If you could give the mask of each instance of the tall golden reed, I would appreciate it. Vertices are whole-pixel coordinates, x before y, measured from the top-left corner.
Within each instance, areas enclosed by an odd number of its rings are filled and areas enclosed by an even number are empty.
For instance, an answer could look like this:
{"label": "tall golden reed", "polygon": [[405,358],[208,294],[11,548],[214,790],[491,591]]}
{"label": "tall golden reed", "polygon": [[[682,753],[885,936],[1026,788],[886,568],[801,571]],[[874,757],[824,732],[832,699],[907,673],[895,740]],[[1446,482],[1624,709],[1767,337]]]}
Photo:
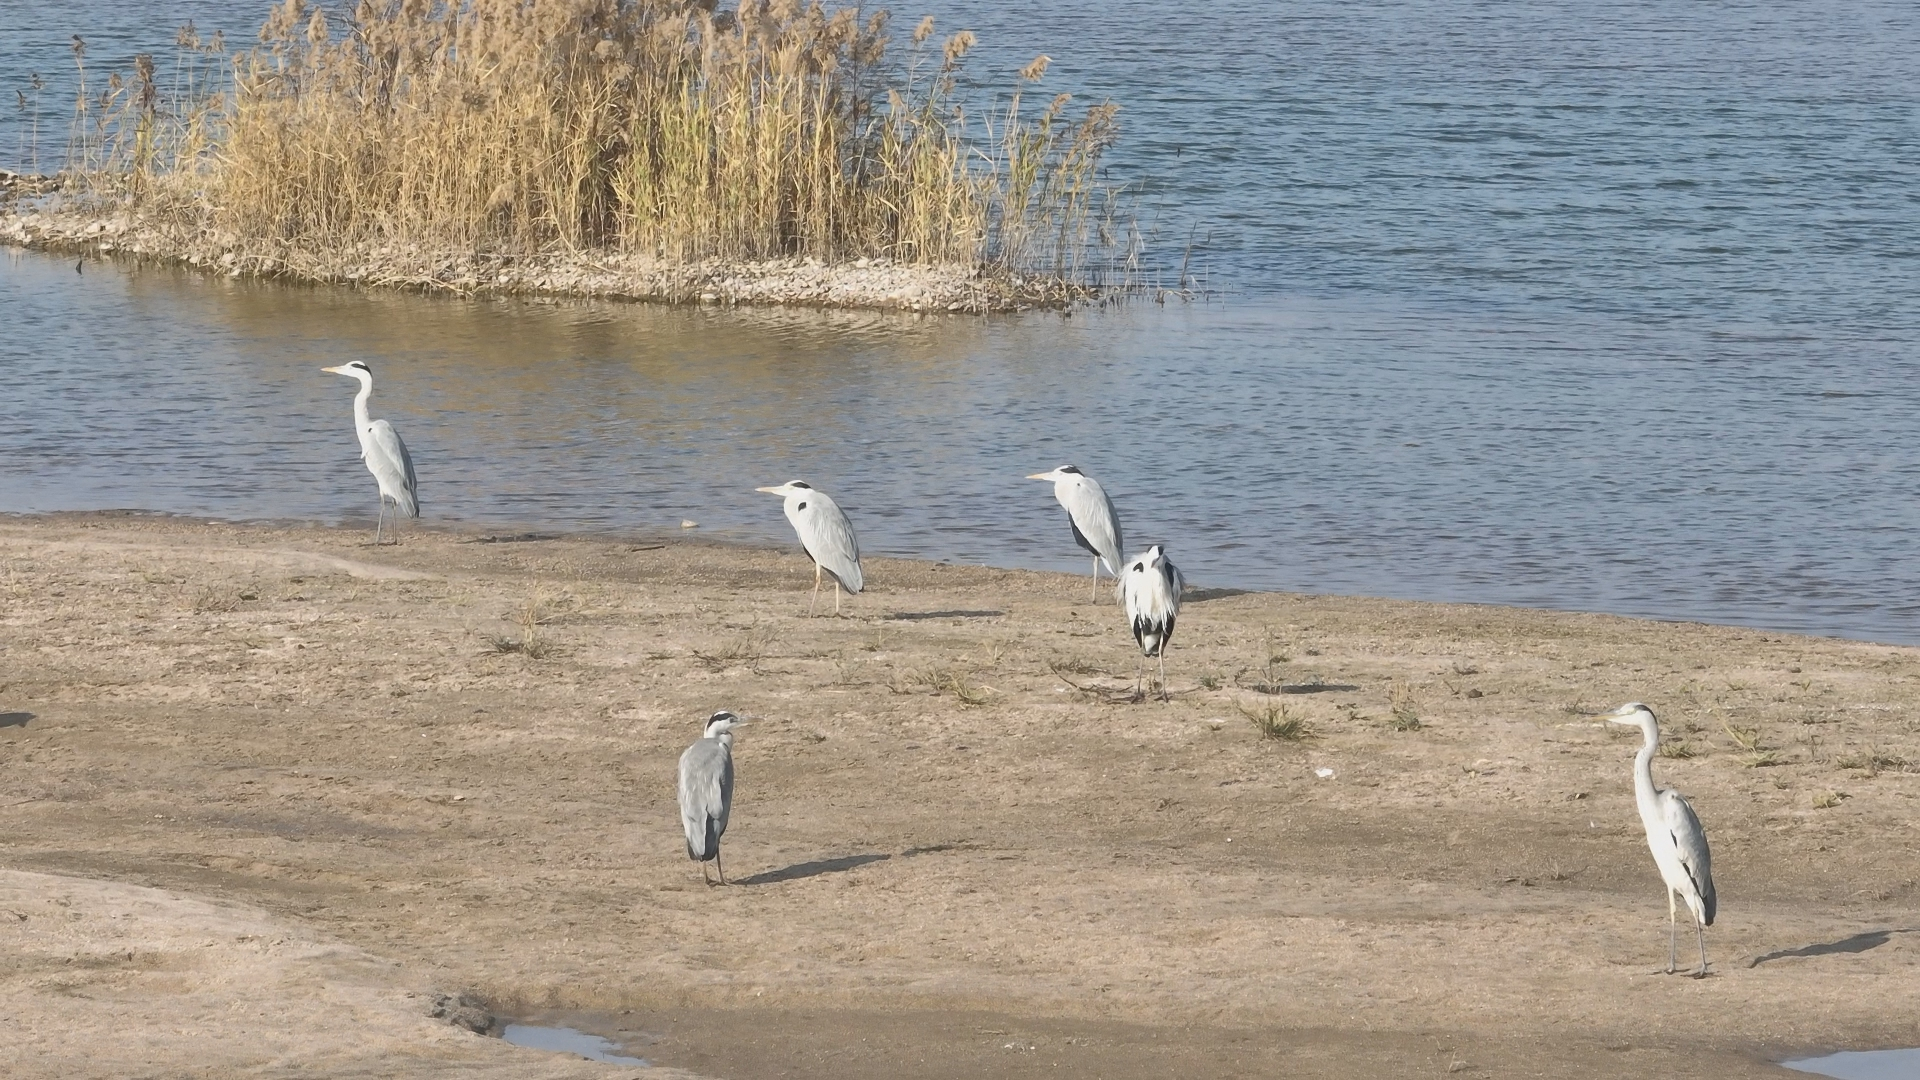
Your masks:
{"label": "tall golden reed", "polygon": [[[887,256],[901,261],[984,263],[1071,275],[1084,271],[1111,193],[1096,177],[1100,156],[1116,135],[1115,106],[1102,104],[1070,123],[1064,94],[1033,119],[1023,118],[1018,91],[1003,114],[972,123],[956,94],[957,72],[974,39],[966,31],[935,42],[931,19],[919,23],[902,58],[889,57],[888,15],[789,0],[745,0],[728,12],[705,0],[362,0],[351,18],[337,25],[301,0],[284,0],[265,23],[258,48],[240,58],[210,154],[197,149],[173,170],[206,193],[219,226],[240,236],[308,248],[373,242],[498,253],[611,249],[676,259]],[[1019,86],[1037,81],[1046,69],[1044,57],[1020,73]]]}

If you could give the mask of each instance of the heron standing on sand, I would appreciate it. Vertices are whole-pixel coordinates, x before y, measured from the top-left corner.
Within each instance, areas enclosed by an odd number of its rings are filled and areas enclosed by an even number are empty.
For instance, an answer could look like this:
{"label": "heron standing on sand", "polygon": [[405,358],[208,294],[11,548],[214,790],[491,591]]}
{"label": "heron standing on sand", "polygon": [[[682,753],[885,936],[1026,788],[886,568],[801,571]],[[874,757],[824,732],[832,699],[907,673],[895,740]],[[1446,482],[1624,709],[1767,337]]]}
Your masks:
{"label": "heron standing on sand", "polygon": [[733,728],[746,721],[729,711],[714,712],[705,724],[702,737],[685,750],[679,759],[678,798],[689,859],[701,862],[703,881],[714,884],[706,875],[705,862],[713,862],[719,875],[719,884],[726,884],[720,857],[720,840],[727,827],[734,781],[731,751]]}
{"label": "heron standing on sand", "polygon": [[369,418],[368,403],[372,390],[371,367],[358,359],[344,365],[322,368],[326,372],[353,377],[359,381],[360,389],[354,400],[355,430],[362,449],[362,459],[378,483],[380,495],[380,511],[376,525],[376,545],[380,544],[388,500],[392,499],[397,517],[418,518],[419,504],[414,466],[406,446],[390,423],[386,419],[374,420]]}
{"label": "heron standing on sand", "polygon": [[[1161,695],[1164,701],[1169,698],[1164,671],[1164,653],[1173,631],[1184,591],[1184,579],[1178,568],[1167,559],[1160,545],[1153,545],[1147,552],[1128,563],[1120,576],[1118,590],[1128,618],[1131,631],[1145,658],[1157,658],[1159,662]],[[1135,698],[1145,697],[1141,684],[1143,670],[1137,669]]]}
{"label": "heron standing on sand", "polygon": [[1634,761],[1634,786],[1637,807],[1654,860],[1666,886],[1669,901],[1670,931],[1668,974],[1674,974],[1677,927],[1676,895],[1686,904],[1695,921],[1700,953],[1700,966],[1692,977],[1703,977],[1708,973],[1703,929],[1714,922],[1717,898],[1711,875],[1709,846],[1702,826],[1687,799],[1671,789],[1655,787],[1650,764],[1660,744],[1656,717],[1646,705],[1633,701],[1604,716],[1607,722],[1641,727],[1644,742]]}
{"label": "heron standing on sand", "polygon": [[1099,483],[1071,463],[1045,473],[1032,474],[1026,478],[1053,482],[1056,499],[1068,512],[1070,525],[1076,543],[1093,556],[1093,600],[1097,602],[1100,567],[1104,561],[1110,575],[1118,578],[1124,549],[1121,530],[1113,504]]}
{"label": "heron standing on sand", "polygon": [[786,515],[807,553],[816,564],[816,581],[808,615],[813,616],[824,571],[833,577],[835,584],[835,615],[840,614],[840,589],[854,595],[861,592],[864,584],[857,539],[848,518],[832,499],[803,481],[794,480],[780,486],[760,487],[756,491],[782,496]]}

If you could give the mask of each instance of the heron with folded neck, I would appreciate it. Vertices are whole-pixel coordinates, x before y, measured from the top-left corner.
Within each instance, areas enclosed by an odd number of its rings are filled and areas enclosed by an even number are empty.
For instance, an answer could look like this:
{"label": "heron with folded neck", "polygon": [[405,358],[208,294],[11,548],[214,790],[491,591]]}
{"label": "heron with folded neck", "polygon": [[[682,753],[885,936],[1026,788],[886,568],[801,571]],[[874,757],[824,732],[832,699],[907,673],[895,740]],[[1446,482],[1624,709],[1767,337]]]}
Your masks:
{"label": "heron with folded neck", "polygon": [[705,863],[714,862],[721,885],[725,885],[724,868],[720,861],[720,841],[728,825],[734,784],[734,772],[731,754],[734,728],[745,720],[730,711],[722,710],[712,714],[705,723],[702,737],[687,748],[680,758],[678,774],[678,796],[688,857],[702,864],[703,881],[710,885],[715,884],[706,874]]}

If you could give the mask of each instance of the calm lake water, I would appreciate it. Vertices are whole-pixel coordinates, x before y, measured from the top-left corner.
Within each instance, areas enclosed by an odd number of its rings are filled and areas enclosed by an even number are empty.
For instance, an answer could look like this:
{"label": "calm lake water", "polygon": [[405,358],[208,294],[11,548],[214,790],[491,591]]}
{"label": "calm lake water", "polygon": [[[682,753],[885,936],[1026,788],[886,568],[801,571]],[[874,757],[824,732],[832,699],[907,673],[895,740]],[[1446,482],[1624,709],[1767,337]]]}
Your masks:
{"label": "calm lake water", "polygon": [[[360,357],[376,368],[375,414],[391,417],[414,450],[431,519],[552,529],[669,529],[685,517],[740,540],[792,542],[776,501],[751,488],[798,476],[836,494],[872,552],[1084,570],[1046,486],[1021,477],[1071,460],[1113,491],[1134,548],[1162,540],[1192,579],[1208,584],[1510,603],[1718,621],[1903,642],[1920,642],[1920,4],[1405,3],[1175,4],[1080,0],[1044,5],[950,1],[898,9],[980,32],[974,76],[991,84],[1041,51],[1055,59],[1045,86],[1121,101],[1127,128],[1110,173],[1145,187],[1142,215],[1176,262],[1190,235],[1218,297],[1204,304],[990,319],[433,299],[270,285],[13,253],[0,257],[0,509],[137,507],[217,516],[370,520],[375,498],[347,423],[353,383],[316,369]],[[182,20],[247,41],[261,5],[223,1],[23,6],[0,0],[0,91],[70,64],[69,35],[85,33],[93,65],[168,48]],[[12,103],[0,119],[0,164],[19,161],[26,114]]]}

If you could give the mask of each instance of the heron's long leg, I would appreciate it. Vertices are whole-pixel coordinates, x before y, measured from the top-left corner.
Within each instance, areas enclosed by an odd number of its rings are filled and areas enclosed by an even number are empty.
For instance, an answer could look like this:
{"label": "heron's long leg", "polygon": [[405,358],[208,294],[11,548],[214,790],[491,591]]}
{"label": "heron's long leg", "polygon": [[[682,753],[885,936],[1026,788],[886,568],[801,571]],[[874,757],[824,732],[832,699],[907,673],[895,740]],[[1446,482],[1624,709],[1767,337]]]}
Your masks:
{"label": "heron's long leg", "polygon": [[1669,887],[1668,892],[1670,916],[1670,940],[1669,963],[1665,973],[1672,974],[1676,971],[1675,936],[1677,932],[1677,915],[1674,891]]}
{"label": "heron's long leg", "polygon": [[1171,700],[1168,692],[1164,666],[1165,643],[1164,639],[1158,653],[1161,695],[1163,700]]}
{"label": "heron's long leg", "polygon": [[706,867],[706,863],[702,860],[700,867],[702,871],[703,883],[711,887],[713,883],[711,878],[708,874]]}
{"label": "heron's long leg", "polygon": [[840,601],[842,590],[837,575],[834,582],[834,590],[835,608],[834,613],[837,618],[840,614]]}
{"label": "heron's long leg", "polygon": [[822,567],[816,563],[816,579],[813,594],[813,598],[810,602],[809,613],[809,618],[814,615],[817,604],[818,591],[821,583]]}
{"label": "heron's long leg", "polygon": [[1091,602],[1097,605],[1098,601],[1098,585],[1100,561],[1100,557],[1096,554],[1093,558],[1093,584]]}
{"label": "heron's long leg", "polygon": [[1704,946],[1704,928],[1697,913],[1694,918],[1700,953],[1700,967],[1695,976],[1703,978],[1707,975],[1707,961]]}
{"label": "heron's long leg", "polygon": [[386,508],[386,497],[384,493],[380,496],[379,507],[379,512],[376,523],[376,538],[375,543],[377,547],[381,544],[381,532],[384,521],[384,516]]}
{"label": "heron's long leg", "polygon": [[715,865],[719,875],[719,884],[723,885],[727,884],[724,875],[724,870],[719,850],[716,847],[715,856]]}

